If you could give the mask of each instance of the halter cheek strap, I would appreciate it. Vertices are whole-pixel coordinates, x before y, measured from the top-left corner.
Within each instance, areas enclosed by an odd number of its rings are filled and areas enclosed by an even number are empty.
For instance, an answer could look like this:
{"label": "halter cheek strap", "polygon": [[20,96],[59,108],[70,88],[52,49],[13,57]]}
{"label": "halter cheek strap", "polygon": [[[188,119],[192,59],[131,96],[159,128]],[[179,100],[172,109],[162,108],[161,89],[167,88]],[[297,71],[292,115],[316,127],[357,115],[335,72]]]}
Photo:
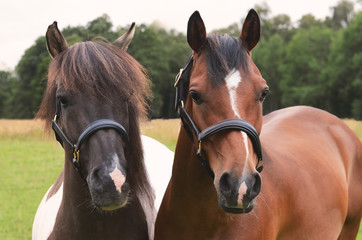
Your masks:
{"label": "halter cheek strap", "polygon": [[97,131],[103,129],[113,129],[117,131],[128,145],[129,141],[127,132],[123,126],[113,120],[109,119],[103,119],[97,120],[88,125],[83,131],[80,135],[76,143],[74,144],[72,143],[61,129],[57,122],[60,112],[60,103],[61,102],[57,101],[56,106],[56,113],[54,118],[52,121],[52,128],[55,134],[57,140],[61,145],[65,149],[64,144],[73,152],[73,157],[72,162],[74,166],[83,179],[86,180],[82,174],[80,167],[80,149],[83,143],[89,138]]}

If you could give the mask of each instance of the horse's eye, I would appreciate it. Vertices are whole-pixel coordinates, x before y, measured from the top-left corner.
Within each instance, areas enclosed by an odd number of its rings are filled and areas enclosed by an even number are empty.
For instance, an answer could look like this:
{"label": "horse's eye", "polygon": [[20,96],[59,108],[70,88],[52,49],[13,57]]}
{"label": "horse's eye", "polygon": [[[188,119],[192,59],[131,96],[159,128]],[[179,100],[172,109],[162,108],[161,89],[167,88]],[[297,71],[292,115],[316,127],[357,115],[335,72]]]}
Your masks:
{"label": "horse's eye", "polygon": [[196,104],[201,104],[202,102],[201,96],[200,95],[197,91],[191,90],[189,94],[193,100]]}
{"label": "horse's eye", "polygon": [[60,97],[59,100],[60,104],[64,107],[66,107],[67,106],[69,102],[67,98],[65,97]]}
{"label": "horse's eye", "polygon": [[261,94],[259,99],[261,102],[264,101],[267,96],[269,92],[269,89],[267,88],[263,90]]}

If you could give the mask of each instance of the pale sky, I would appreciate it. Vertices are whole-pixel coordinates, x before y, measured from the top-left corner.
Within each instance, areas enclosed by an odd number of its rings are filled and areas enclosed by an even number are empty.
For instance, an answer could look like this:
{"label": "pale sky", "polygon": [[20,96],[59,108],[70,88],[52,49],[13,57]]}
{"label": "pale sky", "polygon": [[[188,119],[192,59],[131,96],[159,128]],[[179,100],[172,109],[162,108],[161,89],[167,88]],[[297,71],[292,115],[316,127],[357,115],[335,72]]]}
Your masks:
{"label": "pale sky", "polygon": [[[13,69],[19,61],[27,48],[33,45],[38,37],[44,35],[48,25],[54,21],[58,21],[58,27],[62,29],[68,26],[84,26],[90,21],[105,13],[109,15],[112,22],[115,27],[127,25],[134,21],[136,25],[143,23],[150,24],[157,20],[169,27],[181,32],[186,32],[187,22],[190,16],[195,10],[199,11],[205,23],[208,32],[220,28],[226,27],[233,23],[238,22],[245,17],[249,9],[264,2],[263,0],[251,0],[247,1],[239,0],[180,0],[176,1],[168,0],[129,0],[125,1],[115,0],[101,0],[97,1],[87,0],[1,0],[0,5],[0,66],[4,64]],[[310,13],[320,20],[332,14],[330,8],[337,5],[338,0],[299,0],[295,1],[279,0],[264,1],[270,6],[272,16],[284,13],[290,16],[293,22],[297,22],[303,15]]]}

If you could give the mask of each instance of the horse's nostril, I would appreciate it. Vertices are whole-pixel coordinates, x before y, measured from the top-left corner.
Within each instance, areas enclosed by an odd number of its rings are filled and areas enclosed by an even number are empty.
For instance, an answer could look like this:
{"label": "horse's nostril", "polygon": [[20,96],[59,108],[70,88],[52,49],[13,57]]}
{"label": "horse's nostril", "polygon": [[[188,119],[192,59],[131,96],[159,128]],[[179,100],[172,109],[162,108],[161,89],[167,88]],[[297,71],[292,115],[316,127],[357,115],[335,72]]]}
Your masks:
{"label": "horse's nostril", "polygon": [[259,173],[257,172],[256,171],[254,178],[254,184],[253,184],[249,194],[249,198],[252,199],[253,199],[260,193],[261,189],[261,177]]}
{"label": "horse's nostril", "polygon": [[90,175],[90,183],[92,187],[93,188],[97,191],[103,191],[103,174],[100,168],[95,168]]}
{"label": "horse's nostril", "polygon": [[231,185],[232,185],[231,181],[231,177],[229,173],[225,172],[220,178],[219,183],[219,187],[220,191],[226,198],[231,197],[232,193]]}
{"label": "horse's nostril", "polygon": [[126,182],[122,185],[121,190],[124,194],[125,193],[129,191],[130,189],[129,183]]}

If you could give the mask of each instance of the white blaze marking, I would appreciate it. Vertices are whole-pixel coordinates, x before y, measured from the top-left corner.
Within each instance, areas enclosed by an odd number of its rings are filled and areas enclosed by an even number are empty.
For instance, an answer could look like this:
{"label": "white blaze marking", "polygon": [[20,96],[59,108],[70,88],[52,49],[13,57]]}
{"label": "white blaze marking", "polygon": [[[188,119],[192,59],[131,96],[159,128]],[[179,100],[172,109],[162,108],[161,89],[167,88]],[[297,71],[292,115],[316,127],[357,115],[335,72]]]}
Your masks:
{"label": "white blaze marking", "polygon": [[234,69],[226,76],[225,82],[226,80],[226,85],[229,91],[230,100],[232,108],[235,114],[239,119],[240,117],[240,116],[237,109],[237,104],[236,100],[237,98],[236,91],[237,93],[237,88],[242,79],[239,72]]}
{"label": "white blaze marking", "polygon": [[[237,89],[240,83],[242,82],[242,78],[239,71],[234,69],[226,76],[225,80],[229,93],[231,106],[235,114],[238,118],[241,118],[237,107]],[[246,152],[244,167],[243,171],[242,176],[244,176],[246,169],[248,158],[249,157],[248,140],[247,142],[248,137],[246,133],[245,132],[241,132]],[[242,203],[242,196],[246,193],[247,187],[245,183],[245,181],[243,181],[239,188],[239,197],[238,204],[241,205]]]}

